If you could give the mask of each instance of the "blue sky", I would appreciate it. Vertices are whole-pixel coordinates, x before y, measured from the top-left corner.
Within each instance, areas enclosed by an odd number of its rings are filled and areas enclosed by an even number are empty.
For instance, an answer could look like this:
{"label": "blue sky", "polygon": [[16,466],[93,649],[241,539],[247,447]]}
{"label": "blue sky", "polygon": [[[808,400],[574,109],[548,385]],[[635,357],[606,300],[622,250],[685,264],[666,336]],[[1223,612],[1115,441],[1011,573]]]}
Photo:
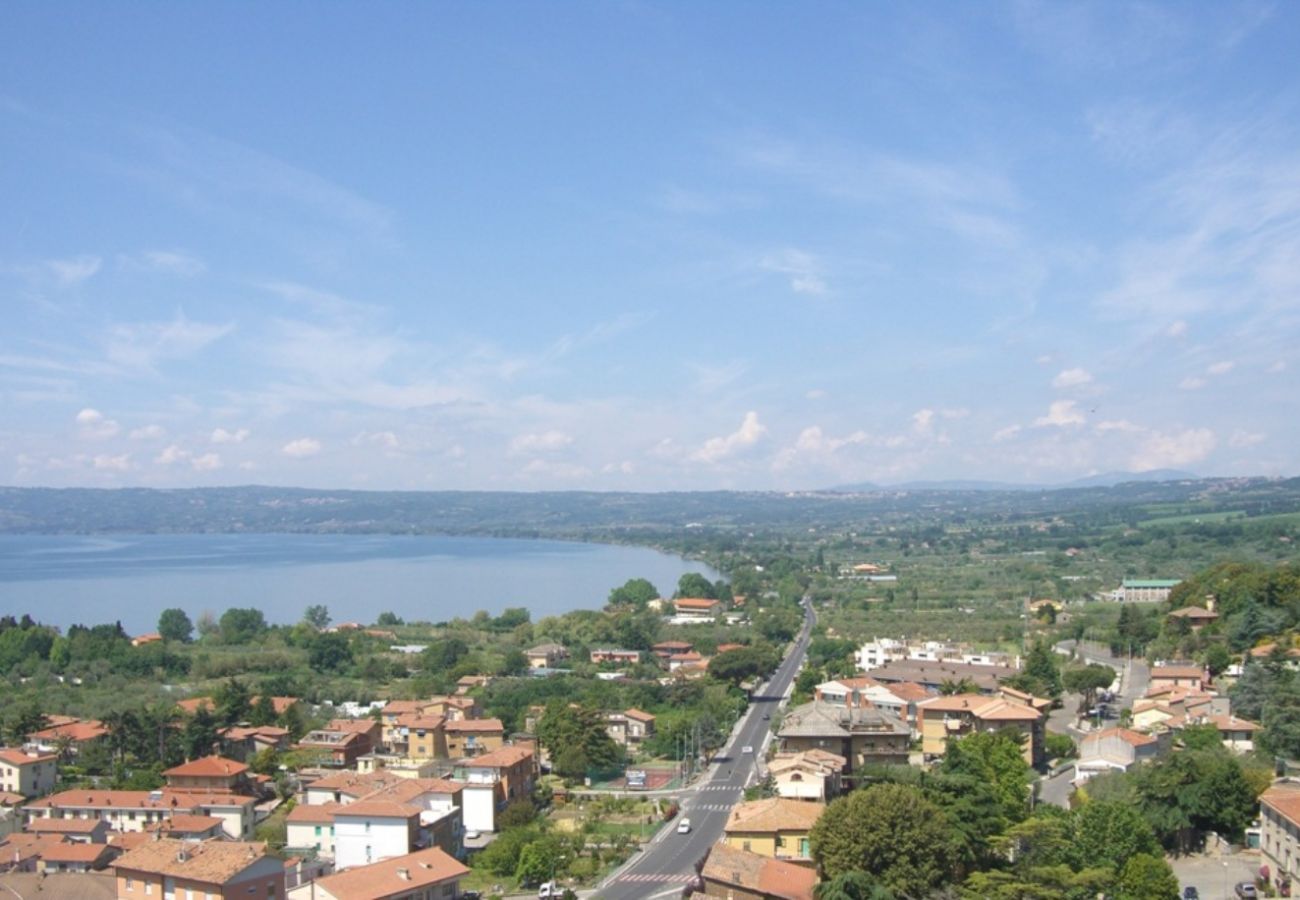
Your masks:
{"label": "blue sky", "polygon": [[801,489],[849,483],[961,478],[1054,482],[1103,471],[1173,467],[1205,474],[1297,474],[1300,349],[1300,5],[1284,3],[804,4],[595,3],[179,4],[17,4],[6,10],[0,57],[0,484],[66,486],[265,484],[406,489]]}

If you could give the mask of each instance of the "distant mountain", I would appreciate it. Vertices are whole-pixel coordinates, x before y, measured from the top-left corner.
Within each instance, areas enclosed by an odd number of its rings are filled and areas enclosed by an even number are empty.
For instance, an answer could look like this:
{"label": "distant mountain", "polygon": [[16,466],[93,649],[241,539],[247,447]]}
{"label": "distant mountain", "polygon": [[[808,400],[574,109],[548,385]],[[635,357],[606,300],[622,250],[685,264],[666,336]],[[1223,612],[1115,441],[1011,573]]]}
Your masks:
{"label": "distant mountain", "polygon": [[1186,471],[1170,469],[1153,469],[1140,472],[1109,472],[1074,480],[1059,486],[1067,488],[1094,487],[1113,487],[1120,484],[1139,482],[1151,483],[1156,482],[1199,480],[1201,476]]}
{"label": "distant mountain", "polygon": [[1060,483],[1017,483],[982,480],[965,480],[959,479],[914,481],[885,485],[863,482],[835,487],[829,490],[845,493],[871,493],[883,491],[972,491],[1005,492],[1048,491],[1082,488],[1108,488],[1127,483],[1152,483],[1175,481],[1199,480],[1200,476],[1186,471],[1169,469],[1155,469],[1138,472],[1108,472]]}

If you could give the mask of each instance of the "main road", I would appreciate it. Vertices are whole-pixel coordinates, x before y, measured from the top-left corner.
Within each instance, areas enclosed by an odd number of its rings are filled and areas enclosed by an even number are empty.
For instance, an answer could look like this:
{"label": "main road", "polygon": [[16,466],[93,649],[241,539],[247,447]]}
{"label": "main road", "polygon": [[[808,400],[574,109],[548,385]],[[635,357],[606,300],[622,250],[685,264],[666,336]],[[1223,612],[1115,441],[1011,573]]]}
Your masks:
{"label": "main road", "polygon": [[[614,875],[595,892],[601,900],[633,900],[680,895],[684,884],[694,878],[696,865],[720,838],[731,808],[742,799],[744,789],[756,772],[756,759],[763,749],[771,718],[803,663],[815,619],[809,600],[804,598],[805,621],[791,651],[759,694],[755,695],[739,726],[733,730],[731,741],[714,760],[709,779],[693,790],[684,790],[679,817],[667,824],[634,862]],[[685,834],[678,833],[678,825],[684,819],[690,819],[691,831]]]}

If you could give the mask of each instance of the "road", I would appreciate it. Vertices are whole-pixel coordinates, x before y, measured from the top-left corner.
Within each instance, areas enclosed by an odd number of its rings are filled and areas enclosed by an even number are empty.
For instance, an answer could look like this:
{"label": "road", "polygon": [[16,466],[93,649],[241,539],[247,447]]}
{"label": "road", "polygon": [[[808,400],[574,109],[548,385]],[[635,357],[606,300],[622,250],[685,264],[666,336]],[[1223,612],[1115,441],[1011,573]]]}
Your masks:
{"label": "road", "polygon": [[[809,602],[805,600],[805,622],[793,648],[761,693],[755,697],[728,744],[711,765],[711,776],[694,790],[683,792],[682,812],[678,819],[666,826],[633,863],[618,872],[595,892],[604,900],[640,900],[657,897],[680,896],[683,885],[694,877],[696,865],[720,837],[732,806],[742,799],[744,788],[754,776],[757,756],[761,754],[770,725],[769,719],[790,686],[804,659],[815,619]],[[677,834],[677,826],[682,818],[690,818],[690,834]],[[746,745],[754,749],[749,755],[742,751]]]}

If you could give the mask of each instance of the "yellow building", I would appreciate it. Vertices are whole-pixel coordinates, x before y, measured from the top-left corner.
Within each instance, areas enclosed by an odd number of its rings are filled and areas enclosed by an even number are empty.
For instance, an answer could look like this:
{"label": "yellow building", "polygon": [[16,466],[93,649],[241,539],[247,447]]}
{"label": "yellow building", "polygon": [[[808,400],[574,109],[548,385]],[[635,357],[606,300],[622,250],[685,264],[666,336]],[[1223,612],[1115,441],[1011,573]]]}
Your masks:
{"label": "yellow building", "polygon": [[778,797],[742,803],[733,808],[724,829],[724,841],[728,846],[770,858],[811,864],[809,833],[825,809],[826,804]]}
{"label": "yellow building", "polygon": [[1043,761],[1044,717],[1042,712],[1028,705],[1000,697],[992,697],[976,694],[960,694],[933,698],[917,704],[918,725],[921,733],[923,754],[928,758],[939,758],[945,754],[948,740],[979,732],[995,732],[1013,727],[1024,735],[1023,752],[1025,760],[1031,765],[1037,765]]}

